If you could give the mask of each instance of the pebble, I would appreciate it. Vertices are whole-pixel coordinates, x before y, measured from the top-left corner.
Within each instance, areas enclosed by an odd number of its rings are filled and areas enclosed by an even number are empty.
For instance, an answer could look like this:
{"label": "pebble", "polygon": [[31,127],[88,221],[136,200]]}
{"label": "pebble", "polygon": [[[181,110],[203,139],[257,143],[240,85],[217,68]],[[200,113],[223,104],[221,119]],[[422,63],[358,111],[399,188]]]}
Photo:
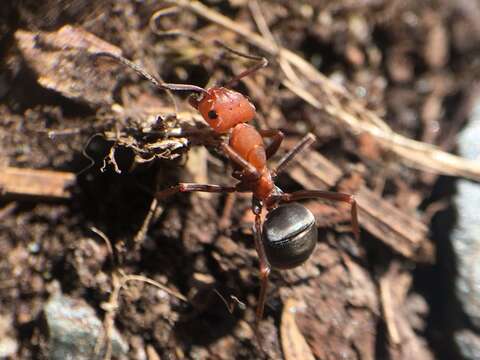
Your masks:
{"label": "pebble", "polygon": [[[74,359],[80,360],[95,359],[103,359],[105,351],[105,346],[101,347],[95,356],[95,348],[103,332],[103,325],[101,320],[97,316],[93,308],[88,305],[85,301],[76,299],[60,294],[54,294],[44,307],[44,311],[49,332],[49,358],[53,360]],[[121,337],[117,330],[113,328],[112,335],[112,355],[120,359],[125,358],[128,351],[128,345]]]}

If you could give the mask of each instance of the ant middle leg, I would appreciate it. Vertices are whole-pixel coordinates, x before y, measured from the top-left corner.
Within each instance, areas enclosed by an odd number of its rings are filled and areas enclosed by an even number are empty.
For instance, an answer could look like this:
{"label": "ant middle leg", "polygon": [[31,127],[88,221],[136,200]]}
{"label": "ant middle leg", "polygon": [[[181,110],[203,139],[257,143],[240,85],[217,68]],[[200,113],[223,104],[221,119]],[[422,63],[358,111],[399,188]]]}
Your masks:
{"label": "ant middle leg", "polygon": [[351,207],[351,218],[352,230],[354,234],[356,240],[359,241],[360,237],[360,232],[358,218],[357,204],[355,199],[353,195],[343,193],[326,191],[316,190],[302,190],[291,193],[287,193],[279,195],[280,202],[291,202],[304,199],[317,198],[323,199],[331,201],[338,201],[348,203]]}
{"label": "ant middle leg", "polygon": [[258,131],[262,137],[263,138],[271,138],[272,140],[270,144],[265,148],[267,160],[271,158],[278,150],[280,146],[284,139],[284,133],[277,129],[260,129]]}
{"label": "ant middle leg", "polygon": [[260,177],[260,173],[257,169],[234,150],[231,146],[226,143],[221,143],[220,147],[233,163],[243,170],[244,175],[250,179],[255,180]]}

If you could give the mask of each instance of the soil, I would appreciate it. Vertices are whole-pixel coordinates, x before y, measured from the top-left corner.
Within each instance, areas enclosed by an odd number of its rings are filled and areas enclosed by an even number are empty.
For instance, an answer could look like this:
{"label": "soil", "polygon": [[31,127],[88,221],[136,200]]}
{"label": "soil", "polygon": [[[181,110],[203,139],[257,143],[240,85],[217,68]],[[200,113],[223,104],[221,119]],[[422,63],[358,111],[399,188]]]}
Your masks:
{"label": "soil", "polygon": [[[6,324],[0,333],[13,339],[19,347],[9,358],[48,358],[48,335],[44,330],[43,306],[58,286],[64,294],[87,301],[103,320],[113,315],[115,326],[130,346],[128,359],[254,359],[258,358],[381,359],[450,359],[458,357],[446,311],[451,293],[451,280],[444,271],[445,250],[430,227],[448,192],[445,178],[413,169],[384,149],[368,134],[353,134],[329,119],[284,86],[285,65],[237,35],[187,9],[160,17],[156,12],[171,5],[157,1],[7,0],[0,7],[0,166],[25,169],[69,172],[76,176],[65,197],[14,193],[0,198],[0,316]],[[263,2],[232,0],[202,2],[211,9],[256,32],[255,15],[260,15],[271,33],[259,31],[307,60],[328,79],[345,87],[364,107],[382,117],[395,132],[454,152],[455,136],[465,123],[471,94],[478,76],[479,24],[480,7],[469,2],[446,1],[273,1]],[[167,82],[207,86],[224,83],[253,63],[214,43],[215,39],[248,54],[268,57],[271,64],[234,86],[254,101],[258,114],[254,126],[281,129],[286,135],[283,149],[292,147],[307,132],[315,133],[317,141],[310,150],[322,155],[341,170],[340,179],[328,189],[356,192],[361,186],[431,230],[420,240],[431,245],[431,254],[423,258],[399,253],[378,235],[363,229],[360,242],[355,241],[349,225],[348,207],[307,201],[317,220],[319,239],[316,251],[304,265],[292,270],[272,272],[265,313],[256,333],[255,310],[259,288],[258,258],[253,244],[251,194],[238,194],[230,213],[224,211],[228,196],[213,194],[177,194],[152,205],[154,192],[182,181],[230,185],[235,183],[226,157],[215,146],[219,141],[186,100],[186,93],[174,93],[177,113],[169,96],[129,70],[111,61],[84,56],[91,48],[119,52]],[[114,313],[105,306],[118,279],[125,274],[145,276],[186,297],[187,301],[142,281],[130,281],[121,291]],[[276,181],[286,193],[304,188],[288,169]],[[165,34],[161,31],[178,31],[184,35]],[[293,307],[295,321],[288,321]],[[104,240],[92,228],[106,234]],[[178,127],[186,132],[176,137]]]}

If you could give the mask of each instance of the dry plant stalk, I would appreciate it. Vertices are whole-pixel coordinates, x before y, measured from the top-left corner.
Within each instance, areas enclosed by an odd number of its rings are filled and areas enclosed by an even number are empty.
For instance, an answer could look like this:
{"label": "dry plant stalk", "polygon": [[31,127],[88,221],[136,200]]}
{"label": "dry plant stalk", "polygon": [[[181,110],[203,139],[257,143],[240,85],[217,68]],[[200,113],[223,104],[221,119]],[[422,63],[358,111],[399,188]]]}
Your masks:
{"label": "dry plant stalk", "polygon": [[[473,180],[480,181],[480,162],[468,160],[442,151],[436,146],[407,138],[395,132],[377,115],[363,106],[342,86],[333,82],[300,56],[289,50],[276,44],[273,40],[253,32],[236,22],[196,1],[181,0],[169,1],[235,33],[251,44],[276,57],[280,64],[287,63],[302,74],[303,81],[291,76],[287,76],[288,80],[283,80],[283,84],[313,107],[326,113],[337,124],[341,124],[355,135],[367,133],[374,137],[385,149],[398,156],[406,166],[438,174],[464,177]],[[325,103],[320,103],[315,97],[311,95],[312,91],[324,93]],[[285,65],[280,67],[285,71]]]}

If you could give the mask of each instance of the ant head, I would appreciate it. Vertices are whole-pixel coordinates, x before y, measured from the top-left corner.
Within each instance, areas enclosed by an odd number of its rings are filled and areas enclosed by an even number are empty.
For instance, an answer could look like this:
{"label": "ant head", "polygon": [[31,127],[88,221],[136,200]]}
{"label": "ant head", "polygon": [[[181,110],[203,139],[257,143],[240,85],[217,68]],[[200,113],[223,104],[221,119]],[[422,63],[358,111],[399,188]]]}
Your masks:
{"label": "ant head", "polygon": [[317,242],[317,229],[315,225],[315,217],[309,210],[299,203],[291,203],[277,207],[269,212],[263,226],[262,240],[267,258],[272,267],[280,269],[288,269],[296,267],[300,265],[308,259],[313,252]]}
{"label": "ant head", "polygon": [[218,133],[225,133],[237,124],[251,121],[255,115],[255,107],[245,96],[238,92],[222,87],[214,87],[207,90],[207,93],[203,95],[200,99],[196,98],[191,98],[189,103],[199,111],[207,123]]}

